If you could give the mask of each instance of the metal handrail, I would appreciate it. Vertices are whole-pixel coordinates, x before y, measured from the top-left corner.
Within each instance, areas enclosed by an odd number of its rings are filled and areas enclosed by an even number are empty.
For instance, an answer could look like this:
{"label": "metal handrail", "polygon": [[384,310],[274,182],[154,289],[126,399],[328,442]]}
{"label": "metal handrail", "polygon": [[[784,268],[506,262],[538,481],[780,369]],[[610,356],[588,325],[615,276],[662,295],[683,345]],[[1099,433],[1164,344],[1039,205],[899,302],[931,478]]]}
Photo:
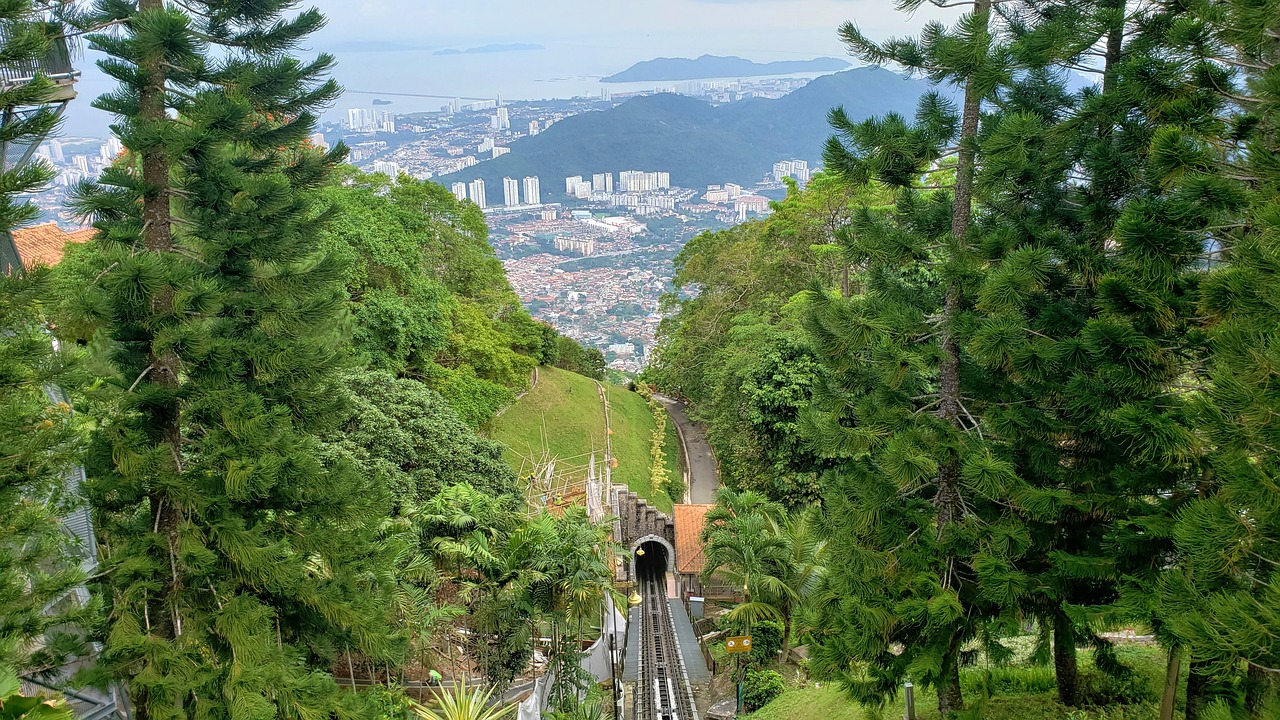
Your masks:
{"label": "metal handrail", "polygon": [[[29,82],[38,76],[44,76],[56,82],[74,81],[81,73],[73,67],[72,47],[67,35],[56,35],[50,39],[49,50],[43,58],[0,66],[0,85],[19,85]],[[0,42],[7,40],[10,31],[6,28],[0,28]]]}

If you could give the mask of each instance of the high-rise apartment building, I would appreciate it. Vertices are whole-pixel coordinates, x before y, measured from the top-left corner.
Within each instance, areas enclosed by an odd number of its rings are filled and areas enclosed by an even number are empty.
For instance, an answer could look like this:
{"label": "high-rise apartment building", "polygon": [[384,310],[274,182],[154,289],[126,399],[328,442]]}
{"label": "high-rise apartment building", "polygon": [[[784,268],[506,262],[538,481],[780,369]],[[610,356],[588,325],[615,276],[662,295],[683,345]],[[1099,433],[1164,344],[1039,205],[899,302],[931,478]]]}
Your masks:
{"label": "high-rise apartment building", "polygon": [[464,201],[468,199],[468,190],[466,182],[454,182],[452,185],[452,191],[455,197],[459,201]]}
{"label": "high-rise apartment building", "polygon": [[536,120],[534,120],[529,123],[528,135],[532,136],[537,135],[541,130],[539,122]]}
{"label": "high-rise apartment building", "polygon": [[508,207],[516,206],[520,204],[520,183],[516,179],[509,177],[503,178],[504,201],[504,205]]}
{"label": "high-rise apartment building", "polygon": [[485,187],[485,182],[481,179],[470,181],[469,188],[469,196],[472,202],[482,209],[486,208]]}
{"label": "high-rise apartment building", "polygon": [[613,177],[612,173],[598,173],[593,175],[592,180],[592,188],[593,192],[602,193],[612,192],[613,188]]}
{"label": "high-rise apartment building", "polygon": [[60,163],[65,161],[65,156],[62,143],[56,139],[52,139],[47,142],[49,150],[49,155],[52,160]]}
{"label": "high-rise apartment building", "polygon": [[122,142],[117,138],[113,136],[106,141],[100,148],[100,155],[102,160],[108,163],[112,163],[123,150]]}
{"label": "high-rise apartment building", "polygon": [[809,181],[811,174],[807,161],[794,159],[775,163],[773,171],[773,177],[776,182],[781,182],[784,177],[790,177],[794,178],[802,185]]}
{"label": "high-rise apartment building", "polygon": [[309,137],[312,146],[322,151],[328,151],[330,147],[325,138],[324,134],[318,132],[313,134]]}
{"label": "high-rise apartment building", "polygon": [[372,168],[373,172],[385,174],[394,181],[400,175],[400,166],[395,162],[379,160],[374,162]]}
{"label": "high-rise apartment building", "polygon": [[511,152],[510,148],[501,146],[495,146],[492,150],[492,158],[496,158]]}
{"label": "high-rise apartment building", "polygon": [[541,205],[540,194],[540,178],[536,177],[526,177],[523,179],[524,201],[526,205]]}
{"label": "high-rise apartment building", "polygon": [[504,107],[499,107],[496,114],[497,126],[497,130],[509,130],[511,126],[510,121],[508,108]]}
{"label": "high-rise apartment building", "polygon": [[485,138],[478,147],[478,153],[491,153],[495,146],[495,141],[491,138]]}
{"label": "high-rise apartment building", "polygon": [[665,172],[645,172],[632,170],[619,173],[618,188],[620,192],[646,192],[658,189],[668,189],[670,185],[670,174]]}
{"label": "high-rise apartment building", "polygon": [[363,108],[352,108],[348,110],[348,128],[353,131],[362,132],[369,130],[373,124],[373,115],[371,111]]}
{"label": "high-rise apartment building", "polygon": [[565,191],[567,195],[573,195],[576,191],[577,186],[583,182],[583,176],[577,176],[567,177],[565,185],[566,189]]}

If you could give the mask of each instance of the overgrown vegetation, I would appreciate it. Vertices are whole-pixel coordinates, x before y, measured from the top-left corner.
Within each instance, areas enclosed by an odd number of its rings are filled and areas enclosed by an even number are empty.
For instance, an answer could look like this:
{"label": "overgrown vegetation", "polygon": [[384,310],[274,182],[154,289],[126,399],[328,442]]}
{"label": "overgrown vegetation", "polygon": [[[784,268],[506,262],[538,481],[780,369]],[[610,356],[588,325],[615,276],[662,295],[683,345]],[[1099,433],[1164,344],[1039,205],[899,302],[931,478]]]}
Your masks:
{"label": "overgrown vegetation", "polygon": [[[709,431],[733,492],[721,498],[721,527],[708,530],[708,569],[744,581],[744,600],[731,613],[780,616],[787,596],[777,578],[783,543],[771,544],[768,519],[790,513],[738,509],[742,497],[755,491],[799,514],[814,506],[824,539],[821,582],[798,613],[813,672],[871,707],[894,697],[906,679],[928,689],[940,716],[993,716],[1002,701],[988,692],[1044,688],[1048,672],[995,670],[978,686],[960,668],[975,647],[1002,667],[1003,643],[1029,623],[1039,634],[1039,661],[1052,663],[1053,717],[1069,708],[1147,703],[1157,717],[1268,717],[1274,710],[1277,617],[1273,415],[1276,326],[1261,309],[1274,307],[1274,18],[1280,7],[1274,1],[1033,3],[977,1],[916,37],[874,42],[851,23],[840,30],[854,55],[930,77],[946,88],[923,98],[915,117],[892,115],[858,123],[836,108],[822,177],[790,194],[767,219],[696,239],[677,260],[677,287],[696,290],[663,325],[652,382],[690,398]],[[1164,651],[1156,693],[1103,633],[1129,624],[1149,628]],[[1083,70],[1097,82],[1082,88],[1065,73]]]}
{"label": "overgrown vegetation", "polygon": [[[835,108],[823,173],[776,205],[772,217],[696,238],[682,251],[651,383],[691,401],[717,452],[726,483],[706,521],[706,575],[737,593],[720,630],[757,635],[745,699],[762,717],[900,714],[904,682],[917,686],[922,718],[1274,718],[1280,710],[1280,449],[1280,136],[1280,0],[1042,2],[973,0],[951,24],[931,23],[919,37],[875,42],[851,24],[840,35],[861,59],[925,75],[956,92],[926,95],[916,114],[857,121]],[[534,513],[503,453],[549,453],[581,469],[611,446],[614,476],[667,510],[681,496],[664,409],[650,398],[599,385],[604,359],[530,319],[507,284],[479,211],[433,183],[372,177],[341,167],[344,147],[322,152],[306,141],[338,88],[326,77],[333,59],[292,57],[325,19],[282,0],[102,1],[76,17],[118,88],[95,103],[113,116],[126,153],[75,199],[97,236],[53,270],[5,273],[0,302],[0,716],[65,718],[66,707],[17,695],[15,672],[53,672],[89,640],[99,652],[78,680],[125,687],[137,718],[378,718],[416,712],[485,715],[488,690],[441,693],[430,711],[408,701],[392,680],[439,667],[503,691],[528,667],[543,634],[554,711],[579,718],[602,713],[578,647],[611,596],[617,547],[579,505]],[[0,63],[29,64],[59,31],[31,2],[3,4]],[[35,216],[20,198],[50,180],[46,166],[0,167],[0,230],[10,231]],[[86,499],[93,509],[101,566],[88,577],[58,519]],[[5,124],[6,143],[28,143],[54,130],[54,116],[38,112]],[[2,89],[7,105],[38,105],[51,87],[42,79]],[[1134,645],[1108,632],[1128,625],[1150,630],[1152,639]],[[582,479],[563,465],[545,493]],[[337,678],[381,684],[371,692],[349,692]],[[94,602],[71,602],[68,594],[85,580]],[[1068,81],[1068,69],[1097,77],[1091,87]],[[809,649],[803,668],[789,664],[795,645]],[[67,490],[84,467],[84,499]],[[538,367],[539,385],[513,405]],[[790,678],[815,685],[784,693]]]}

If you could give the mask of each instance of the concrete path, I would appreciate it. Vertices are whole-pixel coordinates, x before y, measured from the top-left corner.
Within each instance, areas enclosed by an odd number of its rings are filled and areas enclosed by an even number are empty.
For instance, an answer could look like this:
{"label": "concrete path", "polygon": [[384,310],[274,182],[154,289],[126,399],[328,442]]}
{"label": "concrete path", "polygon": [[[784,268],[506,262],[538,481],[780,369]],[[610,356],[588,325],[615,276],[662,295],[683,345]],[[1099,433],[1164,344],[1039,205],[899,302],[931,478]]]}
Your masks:
{"label": "concrete path", "polygon": [[696,504],[711,504],[715,502],[715,494],[720,484],[718,466],[706,437],[705,429],[690,419],[683,403],[656,393],[654,397],[664,404],[674,422],[680,436],[689,473],[689,502]]}

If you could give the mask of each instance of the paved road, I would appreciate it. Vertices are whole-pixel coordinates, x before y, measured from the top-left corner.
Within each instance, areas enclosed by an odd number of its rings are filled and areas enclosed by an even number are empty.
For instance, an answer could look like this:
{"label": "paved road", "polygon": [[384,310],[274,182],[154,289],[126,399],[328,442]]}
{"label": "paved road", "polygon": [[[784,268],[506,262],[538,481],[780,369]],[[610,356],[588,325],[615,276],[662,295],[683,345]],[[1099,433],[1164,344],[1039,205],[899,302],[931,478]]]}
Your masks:
{"label": "paved road", "polygon": [[690,473],[690,502],[697,504],[711,504],[715,502],[715,493],[720,483],[717,464],[707,439],[705,429],[689,418],[684,404],[665,396],[655,395],[656,398],[666,406],[681,436]]}

